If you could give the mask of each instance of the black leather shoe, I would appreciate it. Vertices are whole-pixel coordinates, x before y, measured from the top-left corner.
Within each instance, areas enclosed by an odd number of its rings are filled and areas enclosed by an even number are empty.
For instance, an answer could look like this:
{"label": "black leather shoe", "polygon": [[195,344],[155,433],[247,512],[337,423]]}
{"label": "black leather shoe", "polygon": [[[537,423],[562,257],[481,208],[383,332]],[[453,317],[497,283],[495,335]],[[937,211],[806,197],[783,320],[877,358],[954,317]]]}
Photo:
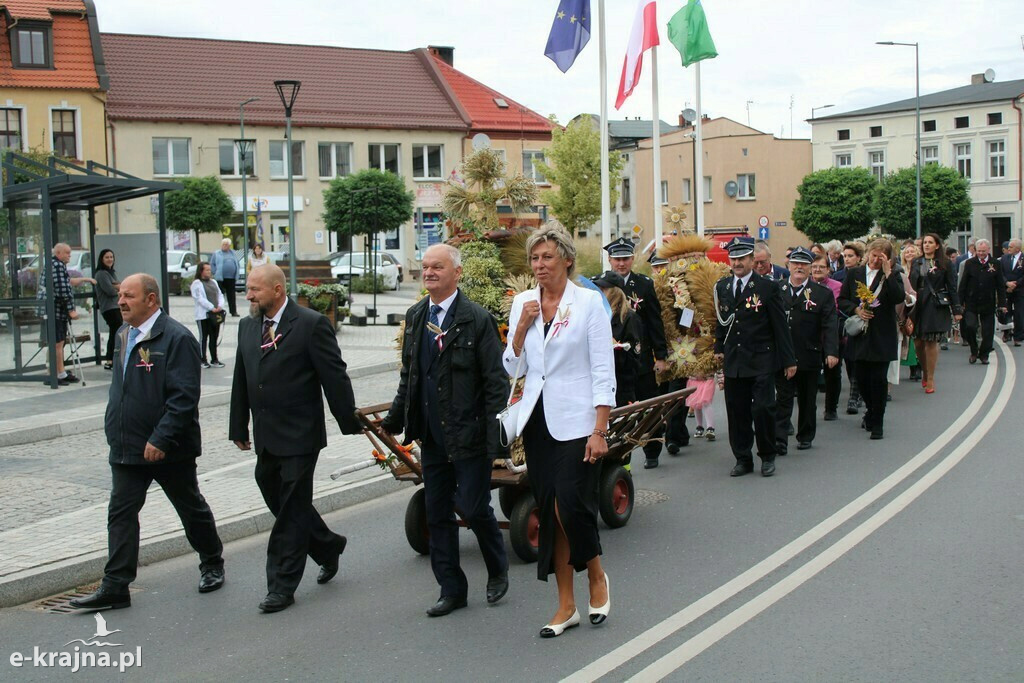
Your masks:
{"label": "black leather shoe", "polygon": [[68,604],[75,609],[92,610],[97,610],[120,609],[130,607],[131,603],[129,592],[120,592],[111,590],[101,586],[97,591],[86,597],[73,599]]}
{"label": "black leather shoe", "polygon": [[650,469],[657,468],[659,464],[658,458],[646,458],[644,465],[644,469]]}
{"label": "black leather shoe", "polygon": [[795,432],[794,426],[790,423],[787,428],[787,435],[789,436],[793,436]]}
{"label": "black leather shoe", "polygon": [[883,439],[883,428],[876,428],[871,430],[870,440],[879,440]]}
{"label": "black leather shoe", "polygon": [[826,411],[824,414],[824,421],[838,421],[838,416],[836,411]]}
{"label": "black leather shoe", "polygon": [[989,359],[986,357],[981,357],[979,362],[983,365],[989,365]]}
{"label": "black leather shoe", "polygon": [[679,454],[680,448],[679,444],[673,442],[669,442],[666,446],[667,451],[670,455],[675,456]]}
{"label": "black leather shoe", "polygon": [[807,450],[812,447],[812,443],[809,441],[800,442],[797,446],[797,450]]}
{"label": "black leather shoe", "polygon": [[259,609],[265,613],[279,612],[294,604],[294,599],[293,595],[287,595],[279,593],[270,592],[259,605]]}
{"label": "black leather shoe", "polygon": [[201,569],[201,576],[198,587],[199,593],[207,593],[215,591],[219,589],[224,585],[225,579],[225,575],[223,567],[210,567]]}
{"label": "black leather shoe", "polygon": [[971,364],[975,364],[978,360],[977,356],[972,354],[969,358],[969,363]]}
{"label": "black leather shoe", "polygon": [[761,467],[761,473],[763,477],[769,477],[774,475],[776,467],[774,461],[763,461]]}
{"label": "black leather shoe", "polygon": [[427,615],[431,617],[438,617],[447,615],[457,609],[464,608],[467,606],[467,599],[464,597],[459,598],[450,596],[442,596],[437,603],[426,611]]}
{"label": "black leather shoe", "polygon": [[324,563],[321,567],[316,580],[318,584],[324,584],[330,581],[337,573],[339,569],[339,560],[347,545],[347,537],[341,535],[341,541],[338,548],[337,555],[332,562]]}
{"label": "black leather shoe", "polygon": [[486,588],[486,599],[488,604],[494,604],[501,600],[507,593],[509,584],[507,571],[499,576],[489,578]]}
{"label": "black leather shoe", "polygon": [[850,398],[845,412],[850,415],[856,415],[859,411],[856,398]]}
{"label": "black leather shoe", "polygon": [[776,444],[776,456],[788,456],[788,445],[782,445]]}
{"label": "black leather shoe", "polygon": [[730,474],[731,477],[736,477],[745,475],[753,471],[753,464],[737,463],[731,471]]}

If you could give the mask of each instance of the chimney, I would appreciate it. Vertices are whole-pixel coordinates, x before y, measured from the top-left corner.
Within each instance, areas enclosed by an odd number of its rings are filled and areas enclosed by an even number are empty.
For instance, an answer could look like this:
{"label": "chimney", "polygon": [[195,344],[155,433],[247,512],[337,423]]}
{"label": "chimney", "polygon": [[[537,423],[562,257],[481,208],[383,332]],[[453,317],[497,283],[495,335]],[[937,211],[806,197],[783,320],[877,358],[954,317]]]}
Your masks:
{"label": "chimney", "polygon": [[982,72],[978,74],[973,74],[971,77],[971,85],[978,85],[986,83],[985,76]]}
{"label": "chimney", "polygon": [[444,46],[428,46],[427,49],[430,53],[438,58],[450,66],[454,67],[454,47]]}

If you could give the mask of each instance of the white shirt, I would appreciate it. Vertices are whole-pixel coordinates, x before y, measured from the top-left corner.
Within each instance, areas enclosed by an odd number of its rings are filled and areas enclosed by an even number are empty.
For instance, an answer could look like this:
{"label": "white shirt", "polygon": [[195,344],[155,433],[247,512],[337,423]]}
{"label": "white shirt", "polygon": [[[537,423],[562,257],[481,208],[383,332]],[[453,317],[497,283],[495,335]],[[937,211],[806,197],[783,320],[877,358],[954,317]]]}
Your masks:
{"label": "white shirt", "polygon": [[138,329],[140,334],[137,338],[136,343],[143,340],[147,339],[153,326],[161,313],[161,309],[157,308],[155,312],[144,322],[135,329]]}
{"label": "white shirt", "polygon": [[273,338],[281,320],[283,312],[288,304],[288,298],[285,296],[284,302],[275,315],[270,318],[264,317],[264,322],[270,319],[273,323],[270,333]]}
{"label": "white shirt", "polygon": [[799,295],[802,291],[807,285],[808,280],[806,280],[802,283],[798,285],[796,284],[790,278],[789,285],[793,291],[794,295]]}
{"label": "white shirt", "polygon": [[438,305],[442,308],[437,314],[438,322],[438,326],[442,327],[446,315],[453,303],[458,293],[457,288],[456,291],[444,300],[436,304],[431,298],[431,306]]}
{"label": "white shirt", "polygon": [[745,288],[751,277],[753,270],[744,277],[742,278],[734,278],[732,285],[732,291],[735,297],[736,292],[737,281],[741,282],[740,291],[741,291]]}
{"label": "white shirt", "polygon": [[874,270],[866,266],[866,284],[870,287],[874,281],[875,277],[879,270]]}
{"label": "white shirt", "polygon": [[1011,262],[1011,269],[1015,269],[1016,268],[1018,263],[1021,256],[1021,252],[1018,252],[1013,255]]}

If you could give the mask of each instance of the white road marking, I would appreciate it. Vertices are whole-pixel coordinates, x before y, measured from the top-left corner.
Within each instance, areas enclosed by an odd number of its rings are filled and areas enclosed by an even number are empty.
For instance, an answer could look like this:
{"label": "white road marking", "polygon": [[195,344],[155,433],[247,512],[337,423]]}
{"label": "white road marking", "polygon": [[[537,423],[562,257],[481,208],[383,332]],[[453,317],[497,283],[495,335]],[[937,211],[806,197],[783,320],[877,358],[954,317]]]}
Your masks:
{"label": "white road marking", "polygon": [[994,389],[997,362],[989,365],[975,397],[960,416],[940,435],[913,458],[863,494],[805,533],[746,571],[683,609],[562,680],[573,683],[596,680],[633,659],[747,588],[788,562],[872,504],[909,477],[932,458],[973,421]]}

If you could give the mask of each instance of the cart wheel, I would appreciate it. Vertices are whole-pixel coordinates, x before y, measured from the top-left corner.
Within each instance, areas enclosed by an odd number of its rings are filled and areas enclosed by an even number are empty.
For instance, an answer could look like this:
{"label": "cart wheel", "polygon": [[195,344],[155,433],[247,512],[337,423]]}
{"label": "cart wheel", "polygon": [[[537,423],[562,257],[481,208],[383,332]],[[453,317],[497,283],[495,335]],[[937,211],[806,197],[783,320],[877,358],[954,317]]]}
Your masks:
{"label": "cart wheel", "polygon": [[514,552],[522,560],[527,563],[536,562],[538,557],[539,537],[539,509],[532,494],[528,492],[522,492],[519,496],[513,508],[509,526],[511,544]]}
{"label": "cart wheel", "polygon": [[612,528],[619,528],[626,525],[633,511],[635,499],[635,490],[631,475],[622,466],[616,465],[607,468],[602,475],[599,498],[600,515],[607,525]]}
{"label": "cart wheel", "polygon": [[512,514],[516,503],[523,494],[524,490],[516,486],[499,486],[498,491],[499,506],[506,519],[511,520]]}
{"label": "cart wheel", "polygon": [[411,548],[421,555],[429,555],[429,534],[427,523],[425,504],[425,488],[419,488],[410,500],[405,514],[405,530],[407,539]]}

